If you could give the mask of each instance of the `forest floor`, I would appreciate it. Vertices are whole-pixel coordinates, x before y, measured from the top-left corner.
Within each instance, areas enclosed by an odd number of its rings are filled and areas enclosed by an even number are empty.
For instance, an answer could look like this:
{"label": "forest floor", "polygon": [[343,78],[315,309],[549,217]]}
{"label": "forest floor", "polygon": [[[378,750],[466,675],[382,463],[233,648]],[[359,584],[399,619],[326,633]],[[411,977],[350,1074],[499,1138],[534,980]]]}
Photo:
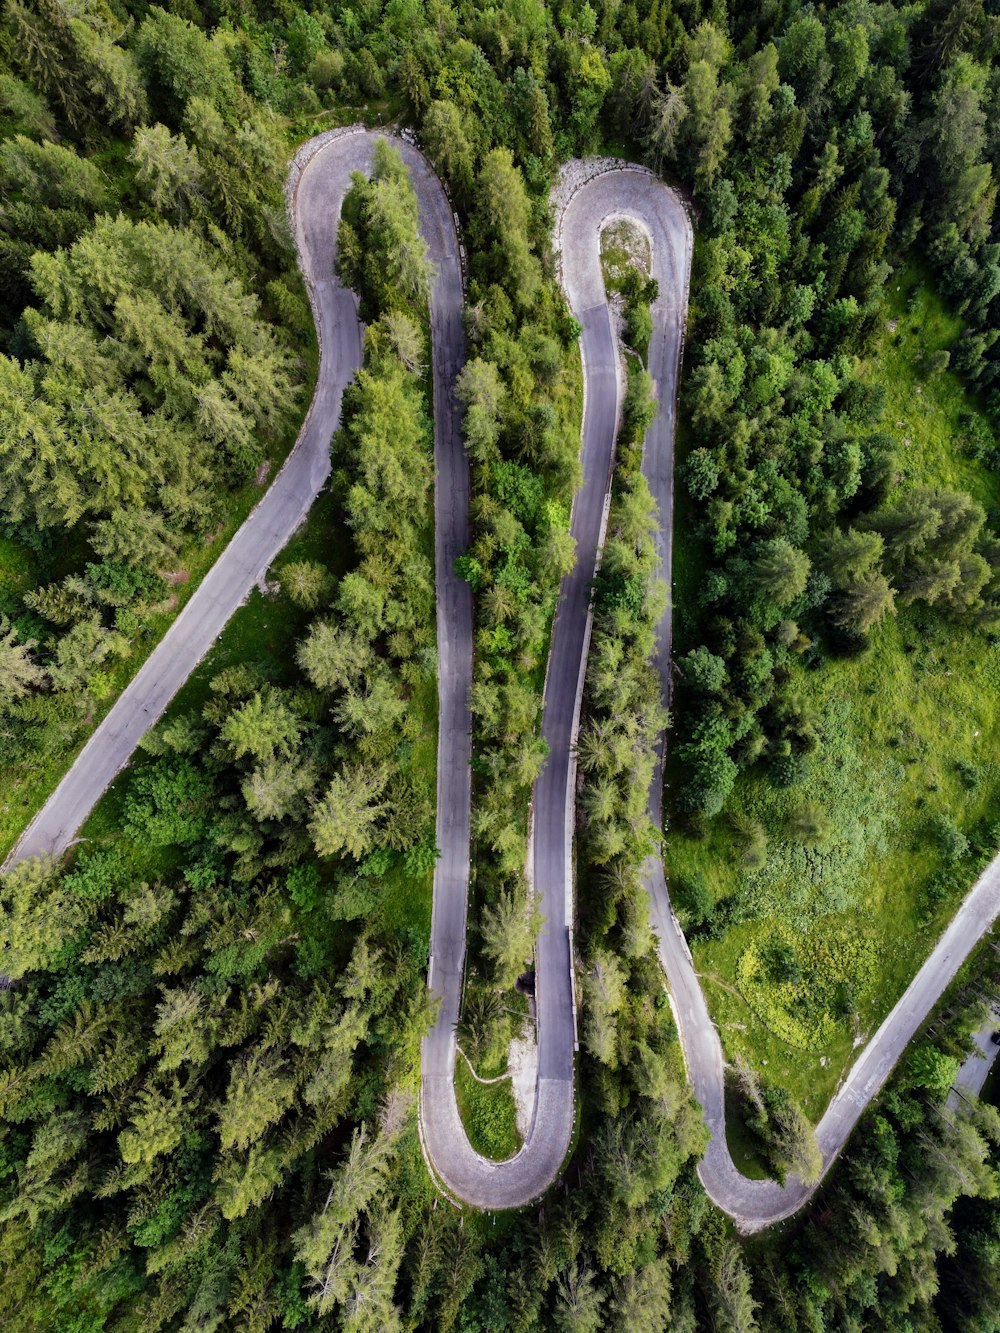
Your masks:
{"label": "forest floor", "polygon": [[[1000,647],[978,633],[924,610],[907,609],[872,632],[870,650],[854,660],[816,658],[796,666],[795,688],[820,712],[824,744],[802,785],[778,791],[758,772],[740,778],[728,810],[758,820],[767,834],[766,863],[748,868],[740,839],[725,817],[715,820],[709,838],[697,842],[675,830],[667,835],[666,866],[682,913],[684,880],[703,873],[716,901],[740,894],[751,918],[731,927],[718,940],[692,939],[694,957],[728,1056],[743,1053],[753,1066],[790,1090],[813,1121],[818,1120],[860,1045],[870,1037],[915,972],[976,877],[980,861],[974,852],[949,864],[933,835],[933,818],[948,815],[981,850],[995,850],[1000,782]],[[920,367],[931,354],[952,345],[962,329],[913,267],[892,278],[882,336],[862,367],[865,380],[885,386],[886,407],[881,427],[898,438],[896,485],[947,485],[969,492],[995,514],[1000,507],[1000,481],[966,449],[970,422],[978,416],[974,401],[950,370],[928,376]],[[790,944],[802,972],[798,979],[778,985],[755,980],[760,951],[777,938]],[[789,816],[806,802],[816,802],[833,827],[827,841],[811,851],[788,836]],[[676,563],[678,601],[697,578],[697,553],[679,496]]]}

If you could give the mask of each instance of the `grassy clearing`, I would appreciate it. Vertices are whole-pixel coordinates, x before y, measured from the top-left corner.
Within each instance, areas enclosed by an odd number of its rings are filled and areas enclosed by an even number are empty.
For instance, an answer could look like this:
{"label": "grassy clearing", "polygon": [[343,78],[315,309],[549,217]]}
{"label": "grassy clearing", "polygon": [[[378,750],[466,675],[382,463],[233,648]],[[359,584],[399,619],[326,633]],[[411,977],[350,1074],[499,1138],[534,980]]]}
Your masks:
{"label": "grassy clearing", "polygon": [[456,1091],[460,1114],[473,1148],[491,1159],[504,1160],[514,1155],[522,1145],[517,1129],[515,1104],[509,1080],[505,1078],[496,1083],[482,1084],[475,1079],[464,1059],[459,1055],[456,1066]]}
{"label": "grassy clearing", "polygon": [[[318,351],[312,331],[303,349],[304,379],[299,407],[290,420],[284,436],[269,450],[270,472],[263,484],[249,483],[224,499],[221,522],[208,540],[191,539],[180,550],[174,568],[187,574],[186,581],[175,584],[160,604],[144,616],[131,638],[131,652],[107,667],[107,692],[92,712],[70,727],[63,743],[6,770],[3,798],[0,802],[0,861],[6,855],[37,810],[44,804],[89,736],[161,639],[251,510],[261,498],[293,446],[313,392],[318,365]],[[87,556],[81,544],[71,538],[43,561],[20,543],[0,538],[0,595],[17,597],[42,582],[59,579],[73,570],[81,570]]]}
{"label": "grassy clearing", "polygon": [[34,553],[21,544],[10,538],[0,535],[0,596],[6,600],[18,600],[22,594],[33,589],[38,583],[38,560]]}
{"label": "grassy clearing", "polygon": [[290,143],[299,144],[328,129],[363,124],[366,128],[374,130],[382,128],[391,131],[406,108],[406,101],[398,94],[370,100],[363,104],[355,106],[338,105],[307,114],[297,114],[286,118],[281,122]]}
{"label": "grassy clearing", "polygon": [[[764,865],[746,865],[746,836],[721,818],[702,842],[671,832],[665,855],[678,907],[683,915],[686,886],[702,875],[715,900],[739,903],[738,922],[717,939],[692,938],[694,957],[728,1054],[739,1053],[794,1094],[814,1121],[821,1114],[861,1042],[868,1039],[913,975],[974,879],[982,855],[993,848],[1000,803],[1000,647],[927,611],[910,609],[878,628],[864,657],[796,666],[795,688],[816,706],[823,720],[824,746],[802,785],[781,791],[754,772],[739,781],[730,810],[761,828],[768,844]],[[863,373],[886,387],[885,427],[899,438],[897,487],[934,483],[964,489],[994,511],[1000,503],[1000,481],[970,456],[963,443],[974,404],[951,372],[926,375],[920,368],[931,354],[948,346],[961,330],[913,270],[906,270],[891,286],[884,334]],[[753,961],[787,934],[793,960],[789,977],[768,987],[753,985]],[[683,539],[685,500],[679,496],[676,596],[681,603],[697,576],[696,551]],[[971,854],[950,862],[939,844],[935,820],[949,816],[974,845]],[[810,803],[828,816],[832,831],[814,847],[796,837],[797,814]]]}
{"label": "grassy clearing", "polygon": [[989,426],[957,375],[948,371],[929,375],[927,367],[932,356],[953,346],[962,333],[962,320],[948,312],[922,269],[911,265],[894,277],[888,293],[885,328],[882,339],[864,366],[865,378],[885,386],[886,402],[883,427],[899,439],[897,482],[903,485],[945,485],[968,492],[990,511],[1000,509],[1000,477],[976,461],[968,451],[970,419],[980,418],[986,430]]}

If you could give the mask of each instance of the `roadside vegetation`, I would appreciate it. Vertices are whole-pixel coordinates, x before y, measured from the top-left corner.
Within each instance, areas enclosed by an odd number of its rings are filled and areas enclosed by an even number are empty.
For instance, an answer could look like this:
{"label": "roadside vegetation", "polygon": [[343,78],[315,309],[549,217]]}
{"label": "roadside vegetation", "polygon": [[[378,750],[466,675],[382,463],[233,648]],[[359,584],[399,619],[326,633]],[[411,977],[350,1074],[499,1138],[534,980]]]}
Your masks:
{"label": "roadside vegetation", "polygon": [[[99,5],[73,20],[56,4],[8,7],[0,57],[14,65],[3,74],[5,117],[0,144],[0,581],[0,753],[6,780],[0,815],[0,858],[57,782],[75,753],[153,647],[257,499],[294,441],[315,370],[315,334],[281,206],[286,140],[234,76],[220,44],[159,9],[145,15],[129,52],[114,44],[115,28]],[[173,47],[179,57],[168,65],[161,55]]]}
{"label": "roadside vegetation", "polygon": [[[471,1144],[486,1156],[502,1160],[514,1154],[522,1144],[511,1080],[512,1042],[523,1040],[528,1033],[534,1042],[534,1021],[527,997],[513,988],[499,989],[491,980],[484,983],[473,968],[469,969],[462,1001],[462,1012],[457,1032],[458,1054],[456,1069],[458,1104]],[[526,946],[522,939],[515,947],[519,954]]]}
{"label": "roadside vegetation", "polygon": [[1000,1115],[988,1101],[971,1098],[956,1114],[945,1107],[954,1076],[969,1047],[968,1035],[984,1018],[983,996],[993,993],[998,983],[995,954],[986,949],[970,965],[902,1059],[878,1104],[864,1116],[838,1165],[803,1215],[753,1239],[749,1248],[761,1329],[863,1327],[954,1329],[966,1333],[994,1327],[999,1275],[993,1259],[998,1215],[996,1173],[1000,1158]]}
{"label": "roadside vegetation", "polygon": [[492,1159],[504,1160],[513,1156],[521,1146],[522,1141],[517,1129],[515,1104],[509,1082],[504,1076],[499,1076],[499,1082],[479,1082],[460,1054],[456,1068],[456,1092],[459,1108],[470,1142],[475,1150]]}

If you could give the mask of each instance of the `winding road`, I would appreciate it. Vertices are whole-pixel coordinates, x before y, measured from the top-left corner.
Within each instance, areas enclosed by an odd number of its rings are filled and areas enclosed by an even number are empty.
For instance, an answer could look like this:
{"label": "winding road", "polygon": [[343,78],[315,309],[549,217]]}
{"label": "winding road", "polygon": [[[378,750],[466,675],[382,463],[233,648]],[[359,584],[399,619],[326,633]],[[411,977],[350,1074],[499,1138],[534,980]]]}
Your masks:
{"label": "winding road", "polygon": [[[439,181],[416,148],[396,140],[417,192],[422,233],[437,272],[430,303],[433,367],[439,718],[437,840],[441,853],[435,872],[428,986],[440,1002],[434,1027],[423,1042],[419,1124],[428,1165],[449,1195],[482,1209],[514,1208],[539,1197],[559,1174],[573,1138],[576,1032],[573,927],[574,755],[591,627],[589,591],[605,535],[614,451],[624,390],[616,337],[600,271],[600,231],[611,218],[630,217],[648,233],[659,291],[648,363],[660,406],[645,440],[643,469],[660,512],[657,547],[661,575],[670,586],[676,389],[685,325],[692,242],[690,222],[676,194],[643,168],[578,163],[565,167],[557,230],[564,289],[580,328],[585,392],[582,442],[583,483],[573,507],[571,529],[577,545],[577,564],[563,582],[553,628],[541,723],[550,754],[535,787],[529,866],[544,922],[536,947],[537,1081],[531,1128],[519,1153],[502,1163],[474,1152],[459,1117],[454,1082],[464,964],[470,867],[472,610],[471,589],[454,574],[454,559],[468,546],[470,486],[453,384],[464,359],[460,251],[451,207]],[[3,870],[28,857],[63,854],[101,796],[300,523],[330,474],[330,441],[339,421],[343,390],[362,361],[357,299],[334,276],[337,221],[353,170],[370,171],[377,135],[356,127],[322,134],[298,150],[289,179],[289,198],[299,255],[322,351],[315,393],[295,447],[275,480],[8,856]],[[748,1233],[762,1229],[799,1209],[816,1187],[747,1179],[738,1172],[727,1148],[724,1119],[724,1056],[685,942],[671,907],[661,859],[651,857],[643,875],[689,1076],[712,1137],[698,1170],[709,1197]],[[1000,913],[1000,856],[983,874],[912,983],[858,1059],[816,1129],[825,1171],[957,970]],[[657,664],[665,704],[670,696],[671,613],[668,606],[658,630]],[[665,739],[661,737],[649,801],[650,814],[660,827]]]}

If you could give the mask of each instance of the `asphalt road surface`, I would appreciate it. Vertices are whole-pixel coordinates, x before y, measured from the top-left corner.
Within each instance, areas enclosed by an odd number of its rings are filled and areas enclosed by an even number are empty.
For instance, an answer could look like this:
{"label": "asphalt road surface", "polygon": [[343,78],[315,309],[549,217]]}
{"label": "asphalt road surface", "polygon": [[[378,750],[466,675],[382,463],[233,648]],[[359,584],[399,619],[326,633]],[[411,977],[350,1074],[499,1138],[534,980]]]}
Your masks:
{"label": "asphalt road surface", "polygon": [[947,1108],[954,1111],[967,1104],[969,1097],[978,1097],[990,1073],[1000,1048],[992,1039],[1000,1028],[1000,1015],[995,1009],[982,1027],[973,1034],[973,1049],[959,1069],[947,1101]]}
{"label": "asphalt road surface", "polygon": [[[581,345],[585,363],[594,368],[588,379],[582,438],[583,482],[570,519],[577,555],[574,570],[564,579],[554,620],[541,724],[550,752],[533,794],[533,831],[529,857],[533,887],[544,921],[535,953],[538,1060],[534,1110],[528,1135],[519,1153],[504,1163],[493,1162],[473,1151],[462,1126],[455,1096],[456,1024],[460,1007],[468,877],[468,794],[462,809],[464,844],[447,845],[454,812],[442,803],[442,783],[453,780],[460,761],[468,783],[468,748],[460,749],[457,730],[451,742],[442,723],[439,735],[438,845],[443,851],[435,879],[430,985],[443,998],[435,1026],[423,1045],[421,1128],[428,1159],[447,1191],[481,1209],[517,1208],[542,1194],[558,1173],[569,1148],[574,1124],[574,1055],[576,1043],[572,935],[573,912],[572,847],[575,782],[574,753],[591,621],[588,595],[603,537],[621,390],[614,337],[600,279],[597,237],[593,232],[579,254],[579,272],[599,281],[571,292],[571,305],[582,326]],[[455,658],[472,664],[471,612],[465,641]],[[439,688],[443,706],[445,673],[442,660]],[[438,564],[438,582],[446,573]]]}

